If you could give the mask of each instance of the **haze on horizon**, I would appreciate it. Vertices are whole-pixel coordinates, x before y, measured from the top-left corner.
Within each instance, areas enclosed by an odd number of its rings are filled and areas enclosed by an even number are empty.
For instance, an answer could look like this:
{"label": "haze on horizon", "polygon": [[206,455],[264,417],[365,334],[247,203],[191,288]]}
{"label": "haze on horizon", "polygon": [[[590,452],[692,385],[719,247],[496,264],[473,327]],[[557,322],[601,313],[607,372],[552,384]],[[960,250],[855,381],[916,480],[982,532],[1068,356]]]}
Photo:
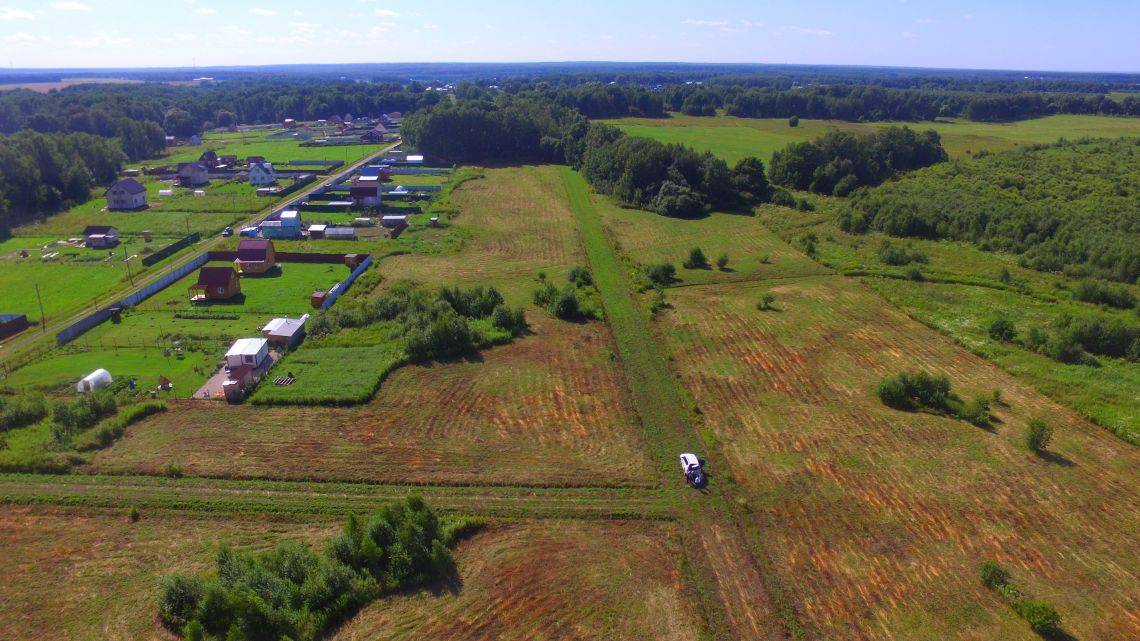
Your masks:
{"label": "haze on horizon", "polygon": [[481,4],[437,0],[407,1],[345,0],[334,7],[296,0],[254,1],[237,6],[218,0],[170,0],[164,4],[135,0],[0,0],[0,63],[8,68],[175,67],[320,63],[399,62],[544,62],[576,60],[658,62],[735,62],[1120,72],[1140,72],[1140,46],[1136,45],[1135,26],[1140,23],[1140,2],[1117,0],[1062,1],[968,0],[950,5],[926,0],[878,0],[866,3],[826,0],[774,3],[722,0],[700,3],[659,0],[554,2],[513,0]]}

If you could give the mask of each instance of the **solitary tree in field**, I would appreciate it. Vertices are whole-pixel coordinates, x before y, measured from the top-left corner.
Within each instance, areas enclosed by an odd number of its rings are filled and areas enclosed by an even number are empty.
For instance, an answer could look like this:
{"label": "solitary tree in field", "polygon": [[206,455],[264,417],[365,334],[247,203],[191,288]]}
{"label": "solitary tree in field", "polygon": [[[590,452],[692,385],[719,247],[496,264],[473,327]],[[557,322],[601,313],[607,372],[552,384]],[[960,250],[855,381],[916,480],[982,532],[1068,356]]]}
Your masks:
{"label": "solitary tree in field", "polygon": [[707,258],[699,247],[693,247],[690,251],[688,258],[684,261],[683,266],[688,269],[708,269],[709,263]]}
{"label": "solitary tree in field", "polygon": [[1034,418],[1028,421],[1026,431],[1026,443],[1029,449],[1037,454],[1045,451],[1052,437],[1053,431],[1051,427],[1041,419]]}
{"label": "solitary tree in field", "polygon": [[757,309],[761,311],[766,311],[774,309],[774,304],[775,298],[773,294],[769,293],[765,293],[757,305]]}
{"label": "solitary tree in field", "polygon": [[723,271],[727,268],[729,262],[729,258],[727,254],[721,254],[716,260],[716,264],[719,269]]}

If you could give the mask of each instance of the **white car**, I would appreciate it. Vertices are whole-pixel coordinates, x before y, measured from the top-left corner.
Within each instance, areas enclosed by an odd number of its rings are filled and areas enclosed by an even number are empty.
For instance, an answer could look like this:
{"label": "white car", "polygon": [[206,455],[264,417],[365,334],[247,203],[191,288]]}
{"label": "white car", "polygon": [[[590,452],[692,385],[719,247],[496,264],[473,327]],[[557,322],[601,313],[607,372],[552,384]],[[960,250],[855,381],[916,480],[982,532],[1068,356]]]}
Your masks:
{"label": "white car", "polygon": [[679,457],[686,481],[693,487],[699,489],[703,487],[707,484],[707,477],[703,470],[703,463],[694,453],[682,453]]}

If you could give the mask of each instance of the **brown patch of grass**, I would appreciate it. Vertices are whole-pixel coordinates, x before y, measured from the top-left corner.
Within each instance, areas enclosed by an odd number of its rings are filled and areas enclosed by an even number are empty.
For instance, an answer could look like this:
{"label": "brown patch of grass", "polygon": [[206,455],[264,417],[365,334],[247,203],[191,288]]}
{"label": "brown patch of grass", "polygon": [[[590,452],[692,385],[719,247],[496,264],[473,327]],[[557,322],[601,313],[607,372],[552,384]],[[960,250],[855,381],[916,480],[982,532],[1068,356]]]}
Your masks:
{"label": "brown patch of grass", "polygon": [[426,483],[561,485],[586,486],[652,484],[652,479],[624,390],[619,364],[609,358],[614,346],[607,327],[599,323],[572,324],[531,313],[532,335],[481,353],[475,360],[408,366],[391,375],[370,404],[356,408],[267,408],[195,402],[176,403],[167,414],[131,426],[119,442],[96,455],[90,468],[95,471],[161,473],[169,461],[176,461],[187,474],[209,476]]}
{"label": "brown patch of grass", "polygon": [[[976,573],[979,560],[993,558],[1010,567],[1029,593],[1053,602],[1065,618],[1065,629],[1080,639],[1127,639],[1140,635],[1140,601],[1133,587],[1140,578],[1140,563],[1134,552],[1134,533],[1140,526],[1135,474],[1140,458],[1138,451],[1015,381],[1011,376],[895,310],[859,283],[837,276],[788,281],[775,287],[753,284],[680,288],[669,295],[675,309],[665,315],[661,329],[679,375],[692,392],[738,483],[748,492],[763,523],[777,569],[798,594],[804,623],[826,638],[1021,638],[1030,634],[1014,613],[982,586]],[[917,368],[947,373],[962,397],[1000,389],[1007,404],[995,409],[1000,420],[991,432],[948,418],[890,410],[878,401],[874,387],[884,375]],[[1062,463],[1043,460],[1027,452],[1022,441],[1026,419],[1043,415],[1058,428],[1052,449]],[[757,312],[754,304],[765,291],[776,295],[778,312]]]}
{"label": "brown patch of grass", "polygon": [[130,523],[125,511],[102,511],[10,506],[0,509],[0,554],[6,561],[4,580],[0,582],[0,638],[53,641],[90,639],[125,640],[176,639],[157,622],[158,578],[169,572],[199,572],[212,570],[218,543],[225,541],[233,547],[264,549],[286,539],[314,543],[337,532],[342,524],[326,520],[294,521],[235,516],[215,517],[151,513],[144,510],[138,523]]}
{"label": "brown patch of grass", "polygon": [[680,545],[668,525],[619,522],[583,524],[572,522],[524,523],[493,528],[461,544],[456,554],[460,572],[460,584],[435,595],[423,592],[374,603],[332,637],[339,641],[385,639],[481,640],[486,639],[600,639],[659,639],[673,641],[696,641],[698,632],[695,613],[683,595],[683,577],[677,563]]}

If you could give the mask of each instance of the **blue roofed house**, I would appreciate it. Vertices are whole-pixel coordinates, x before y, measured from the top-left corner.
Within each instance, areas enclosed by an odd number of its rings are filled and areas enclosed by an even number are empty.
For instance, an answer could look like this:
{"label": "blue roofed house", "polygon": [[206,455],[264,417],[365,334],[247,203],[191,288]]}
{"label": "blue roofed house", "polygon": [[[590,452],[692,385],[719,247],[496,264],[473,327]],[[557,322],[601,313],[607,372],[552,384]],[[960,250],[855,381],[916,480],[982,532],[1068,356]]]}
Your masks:
{"label": "blue roofed house", "polygon": [[294,210],[287,210],[282,212],[276,220],[267,220],[262,222],[260,226],[262,236],[266,238],[275,239],[293,239],[300,238],[302,234],[302,222],[298,211]]}

